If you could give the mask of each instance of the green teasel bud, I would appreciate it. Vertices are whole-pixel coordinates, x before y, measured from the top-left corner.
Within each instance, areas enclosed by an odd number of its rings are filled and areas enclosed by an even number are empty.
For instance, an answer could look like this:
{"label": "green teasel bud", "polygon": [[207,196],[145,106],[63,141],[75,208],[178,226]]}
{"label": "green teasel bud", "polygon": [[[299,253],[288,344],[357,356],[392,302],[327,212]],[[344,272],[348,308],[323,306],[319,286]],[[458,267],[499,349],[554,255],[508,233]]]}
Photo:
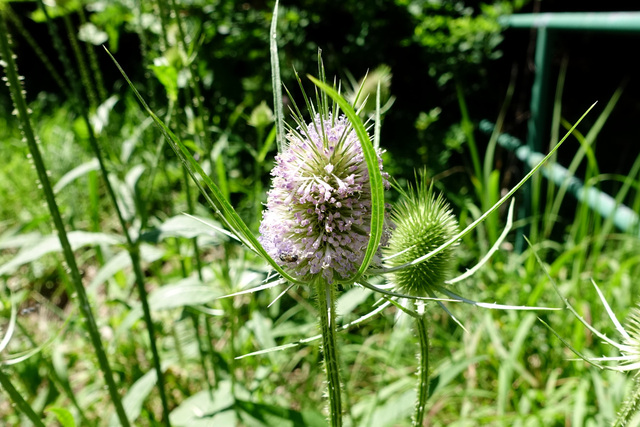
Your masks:
{"label": "green teasel bud", "polygon": [[272,111],[264,100],[258,106],[253,109],[247,122],[250,126],[258,128],[263,128],[269,125],[274,122],[274,116]]}
{"label": "green teasel bud", "polygon": [[[383,249],[386,268],[393,268],[409,263],[433,251],[453,238],[458,233],[458,223],[448,204],[441,195],[434,192],[432,185],[428,184],[424,170],[416,178],[416,187],[410,186],[392,212],[392,221],[395,226],[387,247]],[[392,279],[398,291],[407,295],[424,296],[433,294],[436,286],[442,285],[451,273],[456,242],[423,262],[402,268],[392,273]]]}
{"label": "green teasel bud", "polygon": [[346,94],[346,98],[366,115],[371,115],[375,114],[378,85],[380,85],[380,98],[381,114],[388,110],[395,100],[390,91],[392,78],[393,74],[391,69],[388,65],[382,64],[370,72],[357,83],[353,82],[353,88]]}

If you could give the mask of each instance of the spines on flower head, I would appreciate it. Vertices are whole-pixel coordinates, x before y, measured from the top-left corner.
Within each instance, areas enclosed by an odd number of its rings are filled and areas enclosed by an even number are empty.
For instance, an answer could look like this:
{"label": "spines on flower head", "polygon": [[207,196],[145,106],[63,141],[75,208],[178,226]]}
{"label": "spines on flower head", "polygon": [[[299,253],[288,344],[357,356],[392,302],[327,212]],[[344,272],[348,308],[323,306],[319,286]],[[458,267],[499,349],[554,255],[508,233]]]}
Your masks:
{"label": "spines on flower head", "polygon": [[[330,113],[324,117],[318,114],[310,124],[303,124],[288,134],[288,149],[276,156],[276,166],[272,171],[273,181],[260,229],[260,241],[268,252],[277,262],[303,280],[310,280],[318,274],[330,282],[347,278],[357,271],[363,259],[369,240],[371,213],[371,191],[368,172],[360,142],[348,119],[341,115],[336,117]],[[388,175],[382,172],[385,187],[389,188]],[[380,245],[385,245],[388,236],[385,231]],[[378,152],[379,167],[382,171],[382,161]]]}
{"label": "spines on flower head", "polygon": [[[397,267],[411,262],[436,249],[450,240],[456,235],[458,227],[457,221],[448,205],[441,195],[436,196],[431,186],[426,183],[425,176],[420,176],[416,188],[409,188],[402,202],[396,205],[392,217],[395,228],[389,240],[388,246],[384,249],[385,265],[390,268]],[[448,277],[451,271],[454,247],[452,245],[423,262],[400,269],[393,273],[393,281],[399,291],[405,294],[417,296],[433,295],[434,291],[433,287],[441,285]]]}
{"label": "spines on flower head", "polygon": [[627,321],[626,328],[626,334],[620,349],[623,355],[624,364],[621,365],[619,370],[630,371],[636,371],[640,376],[640,306],[632,308]]}

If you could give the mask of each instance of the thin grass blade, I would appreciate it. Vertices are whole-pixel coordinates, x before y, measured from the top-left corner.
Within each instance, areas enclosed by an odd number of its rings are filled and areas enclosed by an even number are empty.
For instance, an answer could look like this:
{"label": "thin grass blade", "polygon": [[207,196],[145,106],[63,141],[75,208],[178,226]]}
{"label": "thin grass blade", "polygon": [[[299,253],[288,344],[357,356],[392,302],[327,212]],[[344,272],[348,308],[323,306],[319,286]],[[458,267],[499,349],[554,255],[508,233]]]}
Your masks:
{"label": "thin grass blade", "polygon": [[574,353],[582,360],[598,368],[602,369],[606,369],[606,367],[596,363],[592,360],[583,355],[561,336],[549,325],[542,319],[538,318],[538,320],[546,326],[562,343]]}
{"label": "thin grass blade", "polygon": [[17,316],[17,308],[15,303],[11,297],[10,299],[11,307],[11,311],[8,326],[6,327],[6,331],[0,343],[0,353],[4,352],[3,351],[9,343],[13,335],[15,329]]}
{"label": "thin grass blade", "polygon": [[483,266],[493,255],[497,251],[504,240],[512,228],[514,207],[515,200],[512,199],[509,209],[505,227],[503,231],[496,241],[492,247],[482,259],[473,267],[461,275],[457,276],[456,278],[445,281],[446,284],[454,284],[466,279],[471,276]]}
{"label": "thin grass blade", "polygon": [[606,336],[596,329],[588,322],[581,316],[578,313],[569,302],[567,298],[562,295],[556,283],[552,278],[548,270],[538,255],[537,251],[533,250],[533,247],[530,241],[525,236],[524,238],[532,249],[535,257],[538,263],[545,273],[547,277],[558,294],[565,304],[567,309],[588,329],[593,333],[599,338],[615,347],[619,349],[620,345]]}

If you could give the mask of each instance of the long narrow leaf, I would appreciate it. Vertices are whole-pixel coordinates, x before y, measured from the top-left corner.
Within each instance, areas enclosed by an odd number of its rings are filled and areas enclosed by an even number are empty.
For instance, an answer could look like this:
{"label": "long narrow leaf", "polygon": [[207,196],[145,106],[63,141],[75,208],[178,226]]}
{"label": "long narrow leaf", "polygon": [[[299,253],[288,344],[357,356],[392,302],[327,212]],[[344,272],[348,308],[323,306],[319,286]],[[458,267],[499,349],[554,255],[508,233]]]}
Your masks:
{"label": "long narrow leaf", "polygon": [[475,266],[468,270],[464,273],[452,279],[445,281],[446,284],[454,284],[463,280],[471,276],[483,266],[493,255],[497,251],[504,240],[510,231],[512,227],[513,222],[514,200],[512,200],[509,209],[506,223],[505,228],[492,247],[487,253]]}
{"label": "long narrow leaf", "polygon": [[274,98],[274,111],[276,127],[276,141],[278,152],[282,153],[285,147],[284,140],[284,120],[282,94],[282,87],[279,62],[277,40],[277,30],[278,8],[279,2],[276,0],[274,7],[272,20],[270,30],[270,49],[272,80],[272,87]]}
{"label": "long narrow leaf", "polygon": [[[114,57],[105,47],[105,49],[125,79],[143,107],[160,129],[168,143],[185,166],[189,174],[201,193],[210,205],[221,217],[225,223],[238,237],[245,245],[254,250],[264,258],[278,273],[291,282],[299,284],[305,283],[288,274],[275,262],[258,241],[225,197],[219,188],[203,170],[183,143],[150,108]],[[211,196],[204,188],[198,177],[202,180],[211,192]]]}
{"label": "long narrow leaf", "polygon": [[368,245],[361,265],[356,274],[343,282],[348,283],[352,283],[358,280],[362,276],[369,266],[373,257],[378,249],[382,235],[384,219],[384,187],[381,172],[379,168],[377,153],[372,144],[364,126],[361,120],[350,104],[335,90],[330,86],[311,76],[309,76],[312,82],[320,88],[338,104],[352,125],[361,144],[368,171],[371,190],[371,214],[370,237]]}
{"label": "long narrow leaf", "polygon": [[538,318],[538,320],[546,326],[563,344],[573,352],[581,359],[586,362],[598,368],[602,369],[606,369],[605,367],[594,362],[592,359],[588,358],[582,354],[576,349],[549,325],[542,319]]}
{"label": "long narrow leaf", "polygon": [[[236,360],[252,356],[260,355],[295,347],[317,340],[321,339],[322,335],[319,334],[314,336],[302,339],[298,341],[267,349],[261,350],[236,357]],[[340,332],[346,330],[374,316],[383,310],[391,304],[388,299],[377,308],[376,308],[368,313],[353,321],[338,327],[336,331]]]}
{"label": "long narrow leaf", "polygon": [[[617,343],[603,334],[594,327],[581,316],[570,303],[566,297],[561,293],[555,281],[551,276],[547,268],[542,261],[536,250],[533,250],[533,246],[529,240],[525,237],[525,239],[532,249],[538,264],[542,269],[558,295],[563,301],[567,309],[588,329],[595,335],[602,340],[619,349],[621,345]],[[573,348],[569,347],[574,351]]]}

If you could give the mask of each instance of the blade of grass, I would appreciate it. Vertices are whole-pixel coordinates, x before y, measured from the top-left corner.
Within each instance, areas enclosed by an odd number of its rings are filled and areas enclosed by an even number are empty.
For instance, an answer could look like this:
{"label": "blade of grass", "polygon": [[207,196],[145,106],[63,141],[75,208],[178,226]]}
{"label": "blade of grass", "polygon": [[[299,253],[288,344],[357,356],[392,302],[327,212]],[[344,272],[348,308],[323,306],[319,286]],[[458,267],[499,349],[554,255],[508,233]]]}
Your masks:
{"label": "blade of grass", "polygon": [[24,400],[20,394],[15,388],[4,371],[0,367],[0,383],[11,399],[21,412],[26,415],[33,424],[37,427],[45,427],[43,423],[40,418],[33,410],[31,406]]}
{"label": "blade of grass", "polygon": [[9,343],[13,335],[15,328],[16,324],[17,310],[16,304],[11,296],[11,293],[9,289],[9,298],[11,305],[11,312],[8,325],[5,330],[4,336],[0,342],[0,352],[1,354]]}
{"label": "blade of grass", "polygon": [[479,198],[482,200],[483,191],[482,187],[484,183],[480,181],[483,175],[479,156],[473,132],[473,125],[469,116],[461,83],[456,81],[456,93],[459,105],[461,116],[461,126],[466,138],[469,149],[471,155],[474,173],[472,180],[473,183]]}
{"label": "blade of grass", "polygon": [[[558,295],[563,301],[567,309],[591,332],[600,339],[619,349],[619,344],[604,335],[583,318],[574,308],[569,302],[567,298],[561,293],[558,286],[551,276],[547,267],[543,263],[538,253],[534,248],[530,241],[525,236],[525,239],[532,250],[538,264],[542,269]],[[575,352],[580,356],[580,354],[575,351],[570,347]]]}
{"label": "blade of grass", "polygon": [[19,122],[31,154],[49,210],[57,231],[74,287],[78,297],[80,309],[85,319],[85,325],[88,331],[109,391],[110,396],[122,425],[129,426],[129,422],[124,411],[110,365],[107,358],[93,314],[72,249],[67,237],[66,231],[40,151],[29,117],[27,105],[22,90],[13,54],[10,48],[7,28],[5,24],[4,15],[0,19],[0,53],[2,57],[8,84],[15,107],[18,113]]}
{"label": "blade of grass", "polygon": [[[46,18],[47,26],[57,51],[62,61],[65,65],[65,73],[73,91],[72,104],[76,112],[82,117],[88,132],[90,145],[98,161],[103,180],[109,197],[115,209],[122,231],[126,238],[128,250],[132,261],[136,285],[143,308],[154,364],[158,377],[158,387],[163,409],[163,417],[166,426],[170,426],[169,419],[169,407],[165,391],[165,383],[159,353],[157,349],[154,327],[150,312],[144,280],[144,276],[140,262],[140,247],[132,238],[126,221],[117,200],[116,194],[111,183],[101,150],[88,115],[86,106],[82,105],[82,96],[80,87],[66,50],[55,28],[55,24],[51,19],[43,2],[39,0],[39,4]],[[82,55],[76,42],[72,41],[76,55]],[[89,94],[90,102],[95,102],[95,95]],[[80,64],[81,75],[87,72],[85,68]],[[72,32],[69,27],[70,23],[66,21],[68,32]],[[84,89],[89,90],[89,86]],[[80,79],[84,82],[84,78]]]}
{"label": "blade of grass", "polygon": [[[580,148],[575,155],[567,169],[571,174],[575,174],[578,167],[585,155],[587,155],[592,144],[612,112],[621,96],[624,89],[624,84],[621,84],[614,93],[600,115],[583,140],[579,140],[580,144]],[[549,214],[551,218],[557,217],[561,203],[568,188],[569,181],[567,184],[561,186],[559,189]],[[545,234],[550,233],[551,224],[546,227]],[[564,127],[568,127],[566,122]]]}
{"label": "blade of grass", "polygon": [[[560,134],[561,111],[562,99],[568,66],[568,57],[565,56],[562,60],[557,80],[553,105],[551,123],[551,136],[550,140],[552,145],[559,140]],[[555,182],[548,180],[546,194],[546,199],[542,221],[543,236],[548,238],[556,218],[551,214],[551,210],[556,193],[557,188]]]}
{"label": "blade of grass", "polygon": [[566,340],[549,325],[542,319],[538,318],[538,320],[546,326],[562,343],[574,353],[582,360],[600,369],[605,369],[605,367],[596,363],[592,360],[583,355],[576,349]]}

